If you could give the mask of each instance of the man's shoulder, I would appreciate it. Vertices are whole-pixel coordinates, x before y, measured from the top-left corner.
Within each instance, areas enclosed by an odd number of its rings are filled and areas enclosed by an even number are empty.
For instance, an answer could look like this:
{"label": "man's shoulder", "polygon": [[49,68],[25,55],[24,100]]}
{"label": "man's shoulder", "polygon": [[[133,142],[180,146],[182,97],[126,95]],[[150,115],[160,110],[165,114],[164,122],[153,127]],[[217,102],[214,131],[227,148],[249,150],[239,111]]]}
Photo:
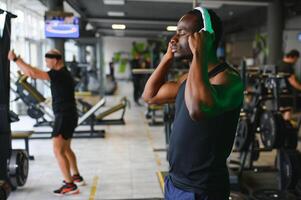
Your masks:
{"label": "man's shoulder", "polygon": [[214,86],[215,85],[219,85],[228,86],[233,84],[242,83],[242,81],[239,73],[238,70],[231,66],[227,64],[227,69],[221,73],[216,76],[213,81]]}

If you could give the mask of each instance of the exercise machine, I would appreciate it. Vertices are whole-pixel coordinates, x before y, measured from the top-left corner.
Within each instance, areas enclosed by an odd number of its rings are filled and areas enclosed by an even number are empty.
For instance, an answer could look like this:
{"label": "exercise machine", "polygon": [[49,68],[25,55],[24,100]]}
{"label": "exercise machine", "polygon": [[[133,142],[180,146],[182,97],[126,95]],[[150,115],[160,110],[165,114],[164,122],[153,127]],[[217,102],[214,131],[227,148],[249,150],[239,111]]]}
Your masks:
{"label": "exercise machine", "polygon": [[[51,122],[47,121],[43,116],[46,115],[53,120],[53,115],[47,111],[48,110],[43,108],[48,107],[48,103],[45,103],[46,98],[30,84],[27,81],[27,76],[21,75],[17,82],[17,92],[19,96],[28,107],[28,112],[29,116],[37,120],[43,122],[37,122],[36,127],[44,124],[51,125]],[[95,118],[94,122],[98,125],[120,125],[125,124],[124,117],[127,105],[129,105],[129,102],[125,97],[121,99],[120,103],[104,111],[97,115],[95,115],[96,110],[93,114]],[[78,99],[77,102],[83,108],[78,111],[83,115],[90,109],[95,106],[93,106],[82,99]],[[115,119],[103,119],[113,113],[118,111],[122,110],[121,118]]]}
{"label": "exercise machine", "polygon": [[27,81],[28,77],[24,75],[22,75],[19,71],[19,77],[17,81],[16,82],[16,87],[17,85],[16,91],[15,91],[19,98],[27,105],[27,114],[32,118],[36,120],[36,124],[35,125],[36,127],[41,126],[49,126],[53,125],[51,123],[54,119],[53,113],[51,111],[51,106],[46,102],[46,98],[35,88],[30,84]]}
{"label": "exercise machine", "polygon": [[[105,110],[98,114],[94,114],[93,119],[92,119],[96,125],[123,125],[125,124],[124,115],[125,117],[126,107],[131,105],[129,103],[129,102],[126,97],[122,97],[124,98],[121,98],[120,102],[114,106]],[[88,110],[92,108],[92,105],[86,102],[81,99],[78,99],[78,101],[81,105],[82,106],[84,111],[83,113],[87,112]],[[119,118],[113,119],[107,119],[108,116],[119,111],[121,111],[121,114]]]}
{"label": "exercise machine", "polygon": [[[125,124],[124,117],[126,109],[128,102],[126,98],[121,99],[120,103],[108,109],[101,112],[97,115],[95,113],[101,109],[105,104],[105,100],[106,99],[102,98],[93,106],[79,98],[77,102],[81,105],[82,109],[80,113],[83,113],[79,118],[78,125],[89,125],[91,129],[87,131],[83,131],[75,130],[75,137],[87,137],[91,138],[98,137],[104,137],[104,130],[95,130],[95,125],[121,125]],[[51,126],[53,119],[53,116],[46,111],[45,106],[45,99],[41,93],[35,89],[32,85],[27,82],[27,76],[20,76],[17,82],[17,92],[19,96],[25,103],[28,107],[28,112],[29,116],[37,120],[36,127],[44,125]],[[108,116],[118,111],[122,111],[120,118],[114,119],[107,119]],[[31,138],[48,138],[50,137],[38,136],[33,134]],[[45,119],[44,115],[48,115],[48,118],[52,119],[51,122]],[[38,133],[49,133],[49,131],[47,132],[39,131]]]}
{"label": "exercise machine", "polygon": [[[296,199],[297,187],[298,180],[301,180],[299,164],[301,160],[300,152],[296,150],[298,139],[297,133],[299,128],[283,118],[282,113],[287,110],[281,110],[279,104],[279,99],[288,97],[287,91],[279,86],[283,79],[287,78],[288,74],[281,74],[274,70],[267,71],[266,68],[273,68],[273,66],[264,66],[260,71],[249,74],[243,78],[247,86],[248,78],[253,80],[253,87],[252,91],[248,90],[245,91],[246,100],[241,112],[234,145],[234,152],[239,152],[239,161],[230,160],[229,165],[233,176],[237,176],[242,190],[248,194],[253,199]],[[261,152],[270,152],[276,150],[275,164],[271,166],[257,166],[253,163],[258,160]]]}

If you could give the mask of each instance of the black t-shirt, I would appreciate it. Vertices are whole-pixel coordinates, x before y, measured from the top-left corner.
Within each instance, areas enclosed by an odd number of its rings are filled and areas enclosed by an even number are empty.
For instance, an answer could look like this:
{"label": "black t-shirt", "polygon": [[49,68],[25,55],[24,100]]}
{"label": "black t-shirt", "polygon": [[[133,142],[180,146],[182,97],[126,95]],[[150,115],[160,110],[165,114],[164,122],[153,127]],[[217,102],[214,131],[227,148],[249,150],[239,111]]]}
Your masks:
{"label": "black t-shirt", "polygon": [[[175,105],[176,111],[170,141],[168,153],[168,159],[170,165],[169,176],[175,186],[185,191],[188,191],[200,194],[204,192],[229,192],[229,176],[226,164],[226,158],[230,155],[235,137],[236,129],[240,111],[240,107],[230,111],[223,113],[218,116],[198,121],[193,121],[190,116],[184,98],[186,81],[184,81],[181,86],[177,95]],[[217,90],[223,90],[225,86],[221,85],[212,85]]]}
{"label": "black t-shirt", "polygon": [[[277,64],[277,72],[280,73],[284,73],[292,75],[294,74],[294,64],[283,62],[285,61],[282,61]],[[292,86],[290,84],[288,80],[288,76],[286,79],[285,77],[285,82],[280,81],[280,87],[282,88],[286,88],[290,91],[292,90]]]}
{"label": "black t-shirt", "polygon": [[291,74],[294,74],[294,64],[283,62],[285,61],[282,61],[278,63],[277,66],[277,71],[279,72]]}
{"label": "black t-shirt", "polygon": [[55,70],[51,69],[48,73],[49,74],[51,87],[52,101],[53,110],[55,114],[75,114],[76,112],[76,106],[74,94],[74,81],[70,73],[65,66],[59,70]]}

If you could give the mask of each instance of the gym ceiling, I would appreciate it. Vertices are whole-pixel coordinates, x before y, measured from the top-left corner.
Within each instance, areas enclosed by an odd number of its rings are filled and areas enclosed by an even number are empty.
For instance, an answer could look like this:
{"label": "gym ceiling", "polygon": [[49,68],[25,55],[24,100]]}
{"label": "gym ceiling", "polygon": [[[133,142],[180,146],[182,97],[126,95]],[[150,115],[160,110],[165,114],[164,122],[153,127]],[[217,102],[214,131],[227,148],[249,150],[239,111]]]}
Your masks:
{"label": "gym ceiling", "polygon": [[[97,32],[101,35],[106,36],[119,36],[155,38],[163,35],[172,35],[173,33],[166,30],[166,26],[175,25],[181,16],[193,8],[193,0],[65,0],[69,5],[81,15],[83,27],[88,23],[93,26],[93,30],[84,32],[88,36]],[[274,0],[201,0],[204,6],[217,12],[224,22],[226,33],[232,33],[242,31],[254,27],[258,27],[266,24],[267,10],[268,3]],[[285,17],[287,18],[301,14],[301,0],[284,0]],[[112,30],[112,24],[125,24],[126,30]]]}

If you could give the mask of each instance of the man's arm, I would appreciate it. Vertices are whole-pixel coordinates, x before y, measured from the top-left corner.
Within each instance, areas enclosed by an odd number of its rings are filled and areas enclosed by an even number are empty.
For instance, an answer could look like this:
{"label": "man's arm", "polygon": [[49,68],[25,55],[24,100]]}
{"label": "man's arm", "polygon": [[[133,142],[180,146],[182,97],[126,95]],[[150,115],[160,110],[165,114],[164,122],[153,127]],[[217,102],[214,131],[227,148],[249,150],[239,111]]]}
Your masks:
{"label": "man's arm", "polygon": [[10,51],[8,55],[8,59],[11,61],[15,61],[15,62],[17,65],[25,75],[35,79],[50,80],[50,78],[47,72],[41,70],[37,68],[35,68],[25,62],[24,61],[22,58],[18,57],[16,57],[15,53],[12,51]]}
{"label": "man's arm", "polygon": [[166,76],[167,74],[173,59],[173,54],[171,49],[171,45],[170,43],[167,52],[163,57],[160,63],[156,69],[152,74],[148,80],[145,86],[144,91],[142,95],[144,101],[150,104],[158,104],[169,103],[174,101],[176,97],[180,83],[179,82],[166,82]]}
{"label": "man's arm", "polygon": [[218,85],[223,88],[220,90],[216,90],[211,84],[209,80],[208,73],[208,53],[214,53],[209,40],[213,40],[212,36],[205,32],[200,33],[194,33],[189,39],[189,44],[193,54],[193,58],[188,75],[185,91],[185,101],[191,117],[194,120],[198,120],[205,117],[211,117],[216,116],[228,110],[230,110],[240,106],[243,100],[243,86],[242,82],[237,74],[233,72],[222,72],[224,73],[219,80]]}
{"label": "man's arm", "polygon": [[146,102],[150,104],[159,104],[170,103],[174,103],[176,97],[178,92],[179,88],[184,80],[186,79],[188,74],[185,74],[181,76],[178,81],[170,81],[163,84],[162,85],[159,89],[155,96],[151,98],[147,101]]}
{"label": "man's arm", "polygon": [[301,91],[301,85],[298,81],[295,75],[294,74],[292,75],[288,78],[288,80],[290,84],[291,85],[293,85],[291,86],[298,90]]}

